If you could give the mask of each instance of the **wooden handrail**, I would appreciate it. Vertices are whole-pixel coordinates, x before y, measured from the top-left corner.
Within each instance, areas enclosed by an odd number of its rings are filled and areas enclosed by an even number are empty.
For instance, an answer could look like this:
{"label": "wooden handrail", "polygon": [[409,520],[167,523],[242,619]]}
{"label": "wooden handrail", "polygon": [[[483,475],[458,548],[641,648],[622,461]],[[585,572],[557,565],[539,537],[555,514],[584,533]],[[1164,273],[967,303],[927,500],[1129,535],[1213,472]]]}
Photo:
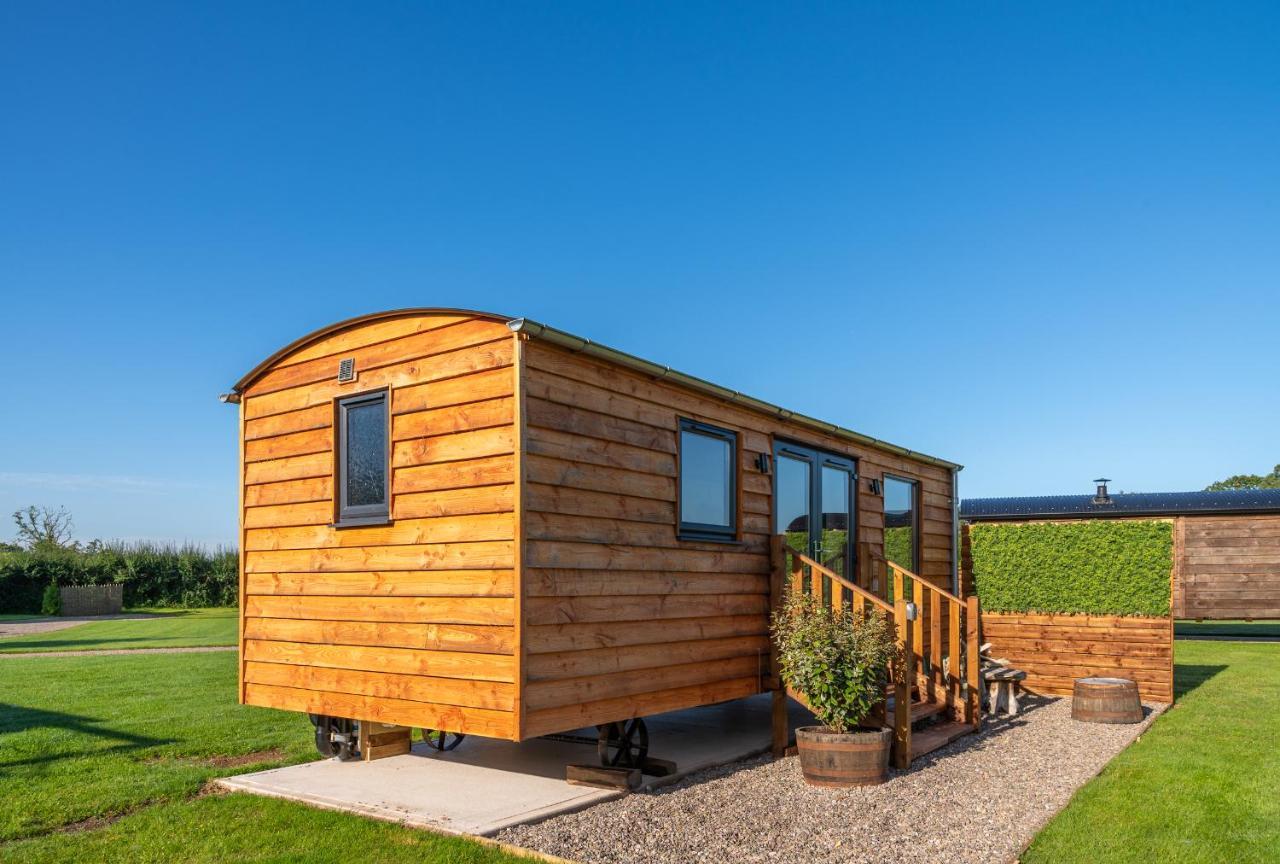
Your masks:
{"label": "wooden handrail", "polygon": [[957,604],[965,604],[965,600],[902,567],[891,560],[883,559],[893,569],[902,573],[905,579],[909,579]]}
{"label": "wooden handrail", "polygon": [[865,590],[809,557],[792,549],[790,550],[797,560],[852,592],[888,612],[893,612],[893,606],[872,593]]}

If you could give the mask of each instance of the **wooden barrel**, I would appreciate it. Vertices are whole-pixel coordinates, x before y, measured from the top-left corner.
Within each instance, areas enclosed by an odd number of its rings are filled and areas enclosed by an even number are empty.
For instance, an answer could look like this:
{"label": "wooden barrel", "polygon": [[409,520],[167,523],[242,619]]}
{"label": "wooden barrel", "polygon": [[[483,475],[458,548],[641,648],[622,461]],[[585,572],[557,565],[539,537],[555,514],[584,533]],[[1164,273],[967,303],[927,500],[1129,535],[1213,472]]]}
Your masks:
{"label": "wooden barrel", "polygon": [[828,727],[799,727],[796,731],[797,748],[804,780],[811,785],[826,787],[842,787],[879,784],[886,780],[889,754],[893,739],[892,729],[834,734]]}
{"label": "wooden barrel", "polygon": [[1073,719],[1085,722],[1119,724],[1138,723],[1144,718],[1137,684],[1131,680],[1119,678],[1084,678],[1074,681],[1072,708]]}

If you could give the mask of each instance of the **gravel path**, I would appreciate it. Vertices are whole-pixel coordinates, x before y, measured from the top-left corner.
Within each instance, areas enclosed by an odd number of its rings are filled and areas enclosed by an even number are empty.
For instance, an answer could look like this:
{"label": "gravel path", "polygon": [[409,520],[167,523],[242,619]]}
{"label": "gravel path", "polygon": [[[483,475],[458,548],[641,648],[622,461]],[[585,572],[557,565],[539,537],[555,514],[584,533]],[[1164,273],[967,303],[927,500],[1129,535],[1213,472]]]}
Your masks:
{"label": "gravel path", "polygon": [[733,862],[737,864],[808,862],[938,862],[984,864],[1013,861],[1044,824],[1069,801],[1071,795],[1144,730],[1165,706],[1150,706],[1144,723],[1131,725],[1085,724],[1070,719],[1070,700],[1031,699],[1023,715],[989,722],[979,736],[968,736],[917,761],[909,774],[894,773],[882,786],[834,791],[804,785],[796,757],[773,761],[768,756],[701,772],[667,788],[639,793],[539,823],[511,828],[497,835],[502,841],[585,862]]}
{"label": "gravel path", "polygon": [[142,614],[121,614],[117,615],[47,618],[30,621],[12,622],[0,621],[0,637],[44,633],[67,629],[88,622],[112,620],[141,620],[155,618],[160,616]]}
{"label": "gravel path", "polygon": [[148,648],[58,651],[14,653],[0,653],[0,660],[7,659],[24,659],[35,658],[113,655],[165,654],[237,651],[237,646],[208,646],[199,647]]}

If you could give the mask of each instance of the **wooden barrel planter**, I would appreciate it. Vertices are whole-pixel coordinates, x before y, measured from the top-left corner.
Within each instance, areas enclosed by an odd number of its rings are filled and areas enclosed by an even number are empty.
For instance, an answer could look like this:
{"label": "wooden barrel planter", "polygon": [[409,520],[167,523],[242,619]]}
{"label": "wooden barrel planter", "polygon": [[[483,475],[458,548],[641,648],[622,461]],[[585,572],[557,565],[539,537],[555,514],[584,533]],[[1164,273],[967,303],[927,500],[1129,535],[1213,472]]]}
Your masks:
{"label": "wooden barrel planter", "polygon": [[1072,708],[1073,719],[1085,722],[1117,724],[1138,723],[1144,718],[1137,685],[1133,680],[1117,678],[1084,678],[1074,681]]}
{"label": "wooden barrel planter", "polygon": [[833,732],[826,726],[799,727],[796,731],[797,748],[804,780],[811,785],[836,788],[880,784],[886,780],[888,761],[894,732],[890,729],[844,733]]}

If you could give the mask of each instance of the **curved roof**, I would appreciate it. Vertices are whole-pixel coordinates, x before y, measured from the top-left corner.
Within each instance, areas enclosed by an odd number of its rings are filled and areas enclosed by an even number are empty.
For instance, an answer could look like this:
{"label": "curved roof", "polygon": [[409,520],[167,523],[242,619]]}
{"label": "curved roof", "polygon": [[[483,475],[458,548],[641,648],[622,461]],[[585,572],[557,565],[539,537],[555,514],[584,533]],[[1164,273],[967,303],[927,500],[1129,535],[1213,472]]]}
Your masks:
{"label": "curved roof", "polygon": [[842,438],[952,470],[961,470],[959,464],[903,447],[789,410],[701,379],[526,318],[518,318],[472,310],[438,307],[422,307],[387,311],[351,318],[309,333],[275,352],[252,369],[236,383],[223,401],[239,401],[240,394],[259,377],[286,356],[320,339],[347,328],[393,318],[435,314],[466,315],[506,324],[513,332],[550,343],[575,353],[581,353],[756,411]]}
{"label": "curved roof", "polygon": [[1104,518],[1112,516],[1152,516],[1196,514],[1280,513],[1280,489],[1237,490],[1154,493],[1119,493],[1110,495],[1110,503],[1094,504],[1094,496],[1089,494],[968,499],[961,501],[960,517],[968,521],[1001,521],[1066,518]]}
{"label": "curved roof", "polygon": [[371,313],[347,319],[311,332],[295,340],[272,354],[254,367],[233,385],[232,391],[239,395],[259,377],[286,356],[312,343],[345,329],[378,321],[404,317],[439,314],[456,315],[468,315],[505,324],[513,319],[509,316],[473,310],[442,307],[415,307]]}

